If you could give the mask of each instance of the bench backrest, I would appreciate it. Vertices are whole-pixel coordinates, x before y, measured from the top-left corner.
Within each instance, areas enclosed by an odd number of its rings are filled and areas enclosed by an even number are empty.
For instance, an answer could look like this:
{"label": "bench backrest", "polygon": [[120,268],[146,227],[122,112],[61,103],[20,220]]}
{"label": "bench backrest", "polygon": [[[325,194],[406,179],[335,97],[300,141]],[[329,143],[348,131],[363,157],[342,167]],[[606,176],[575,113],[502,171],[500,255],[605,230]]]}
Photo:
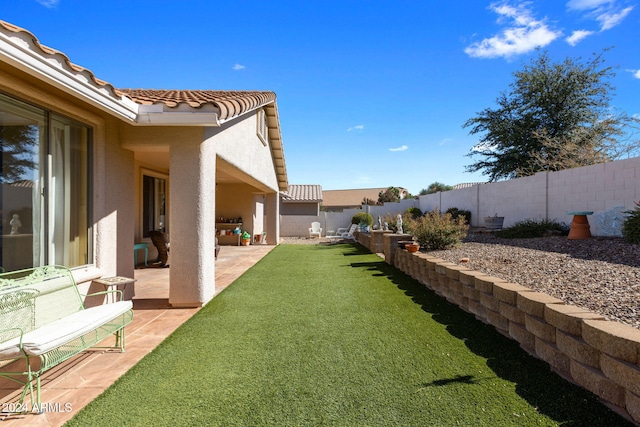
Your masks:
{"label": "bench backrest", "polygon": [[[0,274],[0,330],[5,330],[11,328],[20,328],[25,333],[83,309],[84,305],[72,274],[67,268],[58,266],[45,266],[31,269],[9,272]],[[19,332],[0,335],[0,343],[19,335]]]}

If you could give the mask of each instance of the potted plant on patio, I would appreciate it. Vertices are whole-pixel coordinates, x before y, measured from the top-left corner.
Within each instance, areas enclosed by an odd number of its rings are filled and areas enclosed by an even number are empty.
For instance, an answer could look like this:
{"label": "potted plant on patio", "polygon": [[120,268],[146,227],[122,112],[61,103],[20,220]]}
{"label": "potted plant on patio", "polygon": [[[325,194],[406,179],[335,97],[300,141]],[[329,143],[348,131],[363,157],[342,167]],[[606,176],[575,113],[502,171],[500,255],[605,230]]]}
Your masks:
{"label": "potted plant on patio", "polygon": [[250,243],[251,239],[251,235],[246,231],[244,231],[241,237],[241,241],[243,246],[248,246]]}

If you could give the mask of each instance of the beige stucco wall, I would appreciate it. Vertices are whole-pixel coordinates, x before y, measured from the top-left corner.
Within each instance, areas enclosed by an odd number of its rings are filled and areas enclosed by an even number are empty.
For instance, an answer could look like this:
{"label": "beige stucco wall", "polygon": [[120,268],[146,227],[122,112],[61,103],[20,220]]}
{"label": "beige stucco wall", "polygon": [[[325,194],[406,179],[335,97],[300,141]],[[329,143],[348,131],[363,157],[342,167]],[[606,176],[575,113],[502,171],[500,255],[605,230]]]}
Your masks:
{"label": "beige stucco wall", "polygon": [[276,192],[278,191],[278,185],[273,163],[270,147],[263,144],[256,132],[256,113],[252,112],[240,118],[228,122],[218,128],[207,128],[204,135],[207,140],[215,140],[215,149],[216,155],[256,180],[270,190]]}

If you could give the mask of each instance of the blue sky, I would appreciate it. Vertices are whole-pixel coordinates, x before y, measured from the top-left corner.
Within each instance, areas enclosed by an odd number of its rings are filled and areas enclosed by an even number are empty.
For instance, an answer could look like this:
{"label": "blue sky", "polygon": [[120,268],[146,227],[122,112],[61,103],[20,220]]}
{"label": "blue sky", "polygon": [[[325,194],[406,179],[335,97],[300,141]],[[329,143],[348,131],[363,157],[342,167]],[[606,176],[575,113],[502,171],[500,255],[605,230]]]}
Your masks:
{"label": "blue sky", "polygon": [[513,73],[536,56],[535,48],[545,48],[557,62],[569,57],[586,59],[608,47],[614,48],[605,54],[606,64],[616,67],[614,108],[640,117],[640,0],[498,1],[467,0],[452,2],[360,0],[290,1],[171,1],[153,0],[94,2],[71,0],[0,0],[0,18],[33,32],[41,43],[66,53],[72,61],[93,71],[96,76],[120,88],[241,90],[273,90],[277,95],[289,181],[293,184],[321,184],[324,190],[400,186],[415,194],[436,180],[449,185],[487,180],[479,173],[466,173],[464,168],[474,160],[465,156],[479,139],[461,126],[485,108],[495,107],[495,100],[513,81]]}

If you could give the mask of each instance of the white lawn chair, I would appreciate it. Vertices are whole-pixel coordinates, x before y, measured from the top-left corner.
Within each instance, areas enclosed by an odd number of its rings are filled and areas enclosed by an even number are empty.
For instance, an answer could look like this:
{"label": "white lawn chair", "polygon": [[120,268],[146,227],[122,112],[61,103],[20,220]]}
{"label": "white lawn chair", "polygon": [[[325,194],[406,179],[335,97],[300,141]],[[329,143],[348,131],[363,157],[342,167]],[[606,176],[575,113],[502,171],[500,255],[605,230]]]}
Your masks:
{"label": "white lawn chair", "polygon": [[351,224],[351,226],[347,228],[338,228],[338,229],[335,235],[331,236],[327,236],[325,237],[331,240],[340,240],[344,239],[351,240],[355,240],[355,238],[353,234],[357,229],[358,225],[356,224]]}
{"label": "white lawn chair", "polygon": [[312,222],[310,227],[309,230],[309,236],[312,237],[318,236],[316,237],[321,238],[322,230],[320,222]]}

